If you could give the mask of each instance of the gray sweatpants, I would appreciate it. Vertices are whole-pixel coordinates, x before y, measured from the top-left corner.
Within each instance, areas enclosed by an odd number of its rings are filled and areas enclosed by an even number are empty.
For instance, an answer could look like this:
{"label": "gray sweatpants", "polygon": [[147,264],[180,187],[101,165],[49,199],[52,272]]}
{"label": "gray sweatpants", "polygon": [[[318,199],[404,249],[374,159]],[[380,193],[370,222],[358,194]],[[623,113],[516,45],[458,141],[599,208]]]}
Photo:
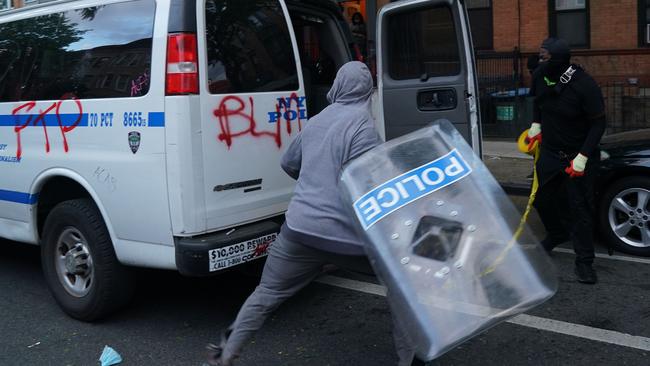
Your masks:
{"label": "gray sweatpants", "polygon": [[[239,355],[244,345],[248,343],[256,331],[260,329],[267,318],[278,306],[312,281],[320,274],[324,264],[334,264],[341,268],[368,273],[372,273],[372,268],[365,256],[352,256],[340,255],[322,251],[305,245],[287,240],[280,234],[271,249],[264,268],[260,283],[244,303],[230,329],[231,331],[223,350],[223,360],[231,360]],[[393,336],[399,360],[398,366],[407,366],[411,364],[415,354],[407,333],[393,316]]]}

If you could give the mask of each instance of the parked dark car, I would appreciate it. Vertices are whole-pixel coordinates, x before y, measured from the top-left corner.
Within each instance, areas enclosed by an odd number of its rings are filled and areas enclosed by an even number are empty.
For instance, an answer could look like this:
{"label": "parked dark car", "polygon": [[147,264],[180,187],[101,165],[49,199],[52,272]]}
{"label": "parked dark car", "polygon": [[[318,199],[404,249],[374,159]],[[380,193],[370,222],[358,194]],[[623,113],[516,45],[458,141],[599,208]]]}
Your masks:
{"label": "parked dark car", "polygon": [[598,219],[600,231],[605,237],[604,239],[616,250],[630,254],[650,257],[650,129],[640,130],[610,135],[604,137],[601,144],[602,153],[597,190]]}

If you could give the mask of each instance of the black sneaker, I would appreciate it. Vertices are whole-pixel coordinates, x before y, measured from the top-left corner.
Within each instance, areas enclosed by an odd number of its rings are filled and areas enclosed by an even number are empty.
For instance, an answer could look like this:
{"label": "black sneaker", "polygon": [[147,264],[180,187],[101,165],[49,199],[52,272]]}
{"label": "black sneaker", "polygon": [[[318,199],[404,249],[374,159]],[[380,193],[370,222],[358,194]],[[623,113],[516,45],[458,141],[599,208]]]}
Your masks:
{"label": "black sneaker", "polygon": [[222,333],[220,345],[216,345],[211,343],[206,346],[207,354],[207,365],[212,366],[231,366],[233,361],[229,360],[224,360],[222,357],[223,353],[223,349],[225,345],[228,338],[232,332],[230,328]]}
{"label": "black sneaker", "polygon": [[207,354],[207,363],[204,365],[215,366],[220,366],[222,365],[221,356],[223,352],[223,351],[222,347],[211,343],[206,346]]}
{"label": "black sneaker", "polygon": [[588,284],[597,284],[597,277],[596,273],[591,264],[581,263],[576,263],[574,271],[577,277],[577,281],[581,283]]}

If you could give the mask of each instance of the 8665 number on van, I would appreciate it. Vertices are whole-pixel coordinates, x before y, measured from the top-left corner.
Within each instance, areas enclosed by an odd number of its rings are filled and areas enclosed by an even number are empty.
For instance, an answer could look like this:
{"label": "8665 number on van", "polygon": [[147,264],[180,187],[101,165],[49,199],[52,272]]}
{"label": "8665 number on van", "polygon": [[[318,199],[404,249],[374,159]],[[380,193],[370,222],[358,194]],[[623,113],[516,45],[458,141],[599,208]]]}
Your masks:
{"label": "8665 number on van", "polygon": [[123,117],[123,125],[126,127],[146,127],[147,125],[147,121],[143,116],[143,112],[124,112]]}

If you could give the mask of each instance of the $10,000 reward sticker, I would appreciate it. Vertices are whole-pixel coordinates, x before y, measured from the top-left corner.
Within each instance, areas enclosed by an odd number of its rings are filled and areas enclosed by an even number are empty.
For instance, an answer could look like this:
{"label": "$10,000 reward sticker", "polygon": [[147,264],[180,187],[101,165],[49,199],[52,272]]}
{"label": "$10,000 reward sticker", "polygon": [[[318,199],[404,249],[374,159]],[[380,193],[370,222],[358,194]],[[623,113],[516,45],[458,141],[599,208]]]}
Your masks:
{"label": "$10,000 reward sticker", "polygon": [[277,238],[278,233],[274,233],[221,248],[213,249],[209,251],[209,271],[212,272],[220,270],[259,258],[267,255],[270,248]]}

